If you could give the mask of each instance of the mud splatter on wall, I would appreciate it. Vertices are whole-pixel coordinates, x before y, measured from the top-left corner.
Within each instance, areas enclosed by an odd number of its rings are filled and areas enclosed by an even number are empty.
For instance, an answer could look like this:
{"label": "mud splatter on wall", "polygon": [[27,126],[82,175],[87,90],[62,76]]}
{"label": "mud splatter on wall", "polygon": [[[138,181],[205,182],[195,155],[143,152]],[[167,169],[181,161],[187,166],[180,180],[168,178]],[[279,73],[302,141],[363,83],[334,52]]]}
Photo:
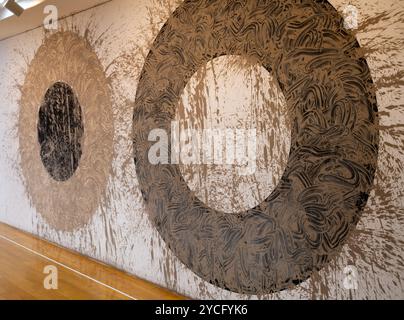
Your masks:
{"label": "mud splatter on wall", "polygon": [[[24,82],[21,88],[21,95],[18,130],[22,172],[28,195],[39,214],[57,229],[73,231],[87,223],[101,202],[112,167],[112,156],[113,124],[110,93],[110,89],[102,67],[96,55],[92,50],[87,40],[69,31],[61,31],[47,37],[28,66]],[[61,114],[51,120],[57,121],[50,124],[44,124],[44,114],[48,111],[51,98],[55,99],[53,108],[63,108],[63,103],[60,99],[69,98],[64,95],[50,97],[49,87],[53,88],[60,80],[70,86],[74,105],[79,103],[83,113],[82,121],[80,115],[73,117]],[[77,135],[78,141],[73,145],[69,142],[55,141],[53,137],[73,139],[72,134]],[[73,156],[73,159],[60,159],[55,162],[55,151],[59,157]],[[65,135],[59,131],[65,126],[69,127]],[[71,124],[74,118],[80,119],[79,124]],[[74,114],[78,109],[69,107]],[[71,132],[73,125],[76,133]],[[59,129],[50,130],[51,126]],[[78,158],[77,152],[82,153]]]}
{"label": "mud splatter on wall", "polygon": [[[200,276],[215,285],[236,292],[254,294],[264,294],[290,288],[308,278],[314,271],[322,268],[335,256],[358,221],[368,198],[376,170],[379,140],[376,98],[369,70],[355,38],[342,28],[343,21],[332,6],[326,2],[271,1],[267,2],[201,1],[186,1],[173,14],[157,37],[146,59],[138,86],[134,115],[134,137],[135,161],[142,194],[152,221],[170,248],[183,263]],[[194,196],[176,164],[160,163],[156,165],[150,162],[148,132],[161,128],[173,135],[172,124],[180,96],[191,75],[211,60],[222,55],[241,55],[258,62],[267,70],[274,73],[291,111],[292,142],[287,165],[280,182],[269,196],[253,208],[233,214],[213,209]],[[172,151],[172,143],[167,148]]]}
{"label": "mud splatter on wall", "polygon": [[[0,103],[2,107],[0,114],[0,175],[0,220],[116,266],[144,278],[196,298],[262,298],[269,299],[292,298],[374,298],[403,297],[404,200],[402,192],[404,185],[403,169],[404,157],[402,148],[404,137],[401,129],[404,124],[403,71],[404,58],[402,52],[403,2],[351,1],[330,1],[340,13],[348,3],[358,7],[358,28],[355,33],[368,64],[375,85],[379,111],[379,127],[380,137],[378,162],[374,184],[368,202],[356,228],[338,255],[321,270],[299,285],[275,294],[257,295],[236,294],[209,284],[186,267],[167,246],[150,221],[140,190],[133,160],[132,121],[138,81],[147,55],[162,26],[181,3],[180,1],[132,1],[120,0],[71,17],[63,22],[59,31],[74,34],[99,62],[98,71],[109,91],[111,128],[106,137],[111,142],[109,151],[111,155],[108,176],[98,194],[99,203],[87,212],[93,212],[78,225],[67,228],[65,223],[45,216],[32,198],[22,169],[24,165],[23,146],[19,137],[22,93],[30,68],[44,44],[53,37],[57,39],[57,33],[50,34],[40,29],[5,41],[0,42]],[[70,81],[57,77],[39,89],[33,119],[31,139],[37,144],[37,158],[27,160],[37,162],[46,174],[42,164],[36,130],[38,112],[47,89],[56,81],[65,81],[73,88],[82,107],[84,130],[84,136],[88,135],[86,107],[94,104],[83,102],[82,95]],[[208,73],[196,78],[201,87],[194,97],[201,101],[212,101],[232,92],[207,92],[203,87],[221,87]],[[196,115],[191,112],[194,101],[192,92],[187,99],[185,91],[183,96],[184,106],[177,108],[183,123],[198,125],[199,120],[213,118],[208,112]],[[265,102],[274,100],[255,72],[254,80],[247,88],[255,88],[247,96],[246,107],[256,103],[256,97],[260,95]],[[347,290],[344,286],[345,266],[354,266],[358,272],[358,290]],[[89,141],[83,138],[83,153],[78,167],[68,183],[78,175]],[[199,194],[204,202],[221,194],[220,188],[212,192]],[[207,181],[202,174],[202,181],[185,181],[196,190]],[[283,137],[287,130],[277,130],[282,137],[274,137],[275,144],[283,140],[290,141],[290,136]],[[238,61],[236,67],[248,74],[249,67]],[[198,168],[183,168],[184,178]],[[219,61],[222,70],[226,70],[226,61]],[[233,78],[230,68],[227,76]],[[243,187],[235,183],[234,189]],[[262,189],[271,192],[270,186]],[[253,200],[247,207],[255,205]]]}

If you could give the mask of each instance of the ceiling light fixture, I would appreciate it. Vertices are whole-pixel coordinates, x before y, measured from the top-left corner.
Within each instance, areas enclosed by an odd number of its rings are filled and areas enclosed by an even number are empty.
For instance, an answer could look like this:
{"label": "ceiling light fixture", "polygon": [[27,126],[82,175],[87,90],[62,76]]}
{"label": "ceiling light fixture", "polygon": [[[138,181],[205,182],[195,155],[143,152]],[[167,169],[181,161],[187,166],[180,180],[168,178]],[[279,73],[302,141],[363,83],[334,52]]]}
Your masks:
{"label": "ceiling light fixture", "polygon": [[14,15],[19,16],[24,12],[24,8],[19,5],[15,0],[6,0],[3,4],[3,6],[14,14]]}

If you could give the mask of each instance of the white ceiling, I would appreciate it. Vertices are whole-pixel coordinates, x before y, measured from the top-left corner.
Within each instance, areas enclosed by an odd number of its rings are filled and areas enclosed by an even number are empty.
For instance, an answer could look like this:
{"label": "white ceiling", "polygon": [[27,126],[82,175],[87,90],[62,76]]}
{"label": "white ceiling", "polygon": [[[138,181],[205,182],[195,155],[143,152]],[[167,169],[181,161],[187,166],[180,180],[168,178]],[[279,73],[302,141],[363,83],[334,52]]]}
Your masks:
{"label": "white ceiling", "polygon": [[112,0],[31,0],[17,0],[17,3],[27,10],[19,17],[14,16],[6,9],[2,7],[3,0],[0,0],[0,40],[2,40],[41,26],[46,15],[44,13],[44,7],[51,4],[56,6],[58,10],[59,19],[93,7],[103,3],[111,1]]}

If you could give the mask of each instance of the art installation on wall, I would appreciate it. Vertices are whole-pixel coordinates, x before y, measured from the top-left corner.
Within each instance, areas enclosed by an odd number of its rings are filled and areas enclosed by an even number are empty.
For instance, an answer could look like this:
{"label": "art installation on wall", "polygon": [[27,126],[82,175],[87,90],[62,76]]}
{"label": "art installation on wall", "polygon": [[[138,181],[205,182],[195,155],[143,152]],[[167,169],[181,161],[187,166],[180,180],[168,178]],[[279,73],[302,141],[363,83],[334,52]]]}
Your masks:
{"label": "art installation on wall", "polygon": [[77,168],[82,154],[81,146],[84,129],[82,121],[82,112],[80,104],[71,87],[67,84],[60,82],[56,82],[47,91],[42,105],[39,110],[38,129],[38,142],[40,145],[40,155],[43,163],[46,169],[53,179],[57,181],[66,181],[73,175]]}
{"label": "art installation on wall", "polygon": [[[263,1],[201,1],[184,1],[176,10],[160,31],[146,59],[138,87],[133,122],[135,159],[140,186],[151,219],[168,246],[184,264],[201,277],[215,285],[235,292],[251,294],[264,294],[288,288],[306,279],[315,270],[319,270],[338,253],[347,236],[357,223],[368,198],[377,165],[378,139],[377,103],[368,66],[361,54],[356,39],[343,28],[343,20],[335,9],[326,1]],[[159,128],[171,133],[171,123],[175,117],[178,100],[192,75],[201,67],[213,59],[223,55],[240,55],[256,61],[275,74],[293,116],[292,143],[287,167],[281,181],[270,196],[254,208],[237,214],[230,214],[212,209],[197,198],[183,178],[177,164],[150,164],[149,149],[153,143],[148,140],[149,131]]]}
{"label": "art installation on wall", "polygon": [[[0,42],[0,106],[0,182],[0,221],[190,297],[198,299],[370,299],[403,297],[404,269],[402,262],[404,243],[404,141],[403,38],[404,9],[396,1],[300,0],[114,0],[59,20],[59,30],[36,29]],[[240,176],[237,165],[152,163],[149,156],[157,141],[149,141],[152,129],[162,129],[171,138],[173,121],[179,123],[181,129],[257,129],[257,172]],[[348,30],[342,15],[348,3],[357,7],[357,30]],[[353,270],[357,278],[358,290],[345,289],[346,270]],[[167,150],[173,149],[169,138]]]}
{"label": "art installation on wall", "polygon": [[21,164],[26,186],[33,205],[49,224],[60,230],[74,230],[86,224],[102,201],[112,164],[112,153],[113,125],[110,89],[102,67],[95,53],[85,39],[72,32],[57,32],[47,38],[37,51],[29,66],[21,92],[19,120],[19,133]]}

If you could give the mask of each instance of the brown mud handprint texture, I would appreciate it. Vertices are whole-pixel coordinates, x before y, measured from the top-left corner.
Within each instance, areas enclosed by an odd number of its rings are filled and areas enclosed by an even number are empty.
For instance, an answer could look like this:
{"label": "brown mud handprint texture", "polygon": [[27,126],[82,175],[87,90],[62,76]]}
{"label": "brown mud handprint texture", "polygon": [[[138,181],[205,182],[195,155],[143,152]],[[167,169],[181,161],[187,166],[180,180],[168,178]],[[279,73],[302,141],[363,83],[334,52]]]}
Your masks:
{"label": "brown mud handprint texture", "polygon": [[21,88],[21,96],[18,128],[22,171],[27,192],[33,205],[41,216],[55,229],[65,231],[72,231],[87,224],[101,202],[105,192],[112,165],[113,145],[113,126],[110,90],[105,74],[96,54],[87,40],[74,32],[62,31],[46,36],[44,42],[38,49],[28,67],[24,83]]}
{"label": "brown mud handprint texture", "polygon": [[[344,29],[342,16],[326,1],[185,1],[165,23],[149,52],[139,81],[134,113],[134,155],[140,187],[151,219],[168,246],[183,263],[202,278],[219,287],[240,293],[264,294],[293,287],[327,264],[337,254],[358,222],[371,190],[377,164],[379,137],[375,91],[367,63],[354,36]],[[225,55],[241,56],[261,65],[274,76],[285,98],[291,129],[291,145],[288,162],[281,179],[271,194],[254,208],[236,213],[223,212],[209,207],[192,192],[183,177],[179,166],[172,164],[151,165],[147,155],[152,143],[148,139],[149,131],[159,128],[171,131],[171,121],[175,119],[180,98],[188,82],[197,71],[212,60]]]}

